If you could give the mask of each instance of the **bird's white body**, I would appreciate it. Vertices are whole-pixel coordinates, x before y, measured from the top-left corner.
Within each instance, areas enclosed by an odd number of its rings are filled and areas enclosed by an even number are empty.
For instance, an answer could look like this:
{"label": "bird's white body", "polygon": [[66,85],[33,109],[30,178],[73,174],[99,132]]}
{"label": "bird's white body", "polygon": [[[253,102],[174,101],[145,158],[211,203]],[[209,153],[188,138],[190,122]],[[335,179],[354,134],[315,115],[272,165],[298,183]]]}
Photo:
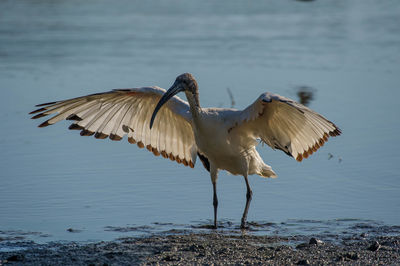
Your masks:
{"label": "bird's white body", "polygon": [[[40,113],[31,118],[36,119],[53,113],[56,114],[38,126],[44,127],[65,119],[75,121],[68,129],[81,130],[81,136],[94,136],[100,139],[108,137],[112,140],[121,140],[126,134],[129,142],[141,148],[145,147],[155,155],[164,157],[194,168],[197,156],[201,159],[205,167],[210,173],[214,191],[214,225],[217,226],[217,204],[216,185],[218,170],[226,170],[232,174],[244,176],[247,188],[247,199],[241,226],[244,227],[252,194],[247,176],[255,174],[265,177],[276,177],[275,172],[268,165],[264,163],[256,149],[257,144],[262,141],[274,149],[279,149],[299,161],[306,158],[322,146],[329,136],[340,136],[340,130],[331,122],[312,110],[290,99],[272,93],[262,93],[254,103],[243,110],[220,108],[200,108],[197,83],[191,74],[186,73],[177,77],[173,86],[167,91],[158,87],[147,87],[132,89],[121,89],[60,101],[37,105],[42,107],[30,113]],[[184,90],[188,103],[174,95]]]}
{"label": "bird's white body", "polygon": [[[255,147],[257,144],[256,140],[246,134],[243,130],[239,129],[241,132],[233,131],[232,127],[235,123],[239,111],[230,109],[220,108],[200,108],[198,115],[194,115],[192,124],[196,143],[200,154],[204,154],[215,168],[227,171],[234,175],[248,175],[257,174],[266,177],[275,176],[270,166],[266,165],[261,158]],[[267,170],[271,171],[267,176]]]}

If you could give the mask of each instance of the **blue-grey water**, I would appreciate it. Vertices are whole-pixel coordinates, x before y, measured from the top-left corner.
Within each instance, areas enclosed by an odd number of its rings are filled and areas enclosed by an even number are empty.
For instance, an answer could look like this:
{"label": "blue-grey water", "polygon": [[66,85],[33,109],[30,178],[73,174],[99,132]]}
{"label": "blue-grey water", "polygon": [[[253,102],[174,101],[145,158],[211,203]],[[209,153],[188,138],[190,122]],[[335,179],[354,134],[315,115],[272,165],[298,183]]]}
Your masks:
{"label": "blue-grey water", "polygon": [[[302,232],[317,230],[333,231],[347,223],[367,222],[389,225],[400,225],[400,167],[399,142],[400,120],[400,2],[396,0],[374,0],[258,1],[108,1],[2,0],[0,4],[0,122],[0,236],[29,235],[38,241],[61,240],[108,240],[127,233],[117,228],[132,227],[131,233],[178,227],[184,228],[212,223],[212,188],[209,175],[199,162],[193,170],[182,166],[129,144],[125,139],[120,142],[82,137],[75,131],[67,130],[69,123],[63,122],[43,129],[36,126],[41,122],[29,119],[28,114],[36,104],[120,88],[126,88],[153,85],[168,88],[179,73],[190,72],[199,80],[201,106],[231,107],[227,87],[232,91],[236,108],[245,108],[266,90],[297,99],[297,88],[308,87],[315,93],[310,106],[337,124],[343,131],[342,136],[330,139],[326,145],[308,159],[299,163],[282,153],[260,145],[259,152],[278,174],[278,179],[264,179],[257,176],[249,177],[254,193],[248,219],[257,223],[286,224],[290,234],[290,224]],[[221,172],[218,180],[219,218],[238,226],[245,201],[245,185],[242,177]],[[69,227],[79,233],[68,232]]]}

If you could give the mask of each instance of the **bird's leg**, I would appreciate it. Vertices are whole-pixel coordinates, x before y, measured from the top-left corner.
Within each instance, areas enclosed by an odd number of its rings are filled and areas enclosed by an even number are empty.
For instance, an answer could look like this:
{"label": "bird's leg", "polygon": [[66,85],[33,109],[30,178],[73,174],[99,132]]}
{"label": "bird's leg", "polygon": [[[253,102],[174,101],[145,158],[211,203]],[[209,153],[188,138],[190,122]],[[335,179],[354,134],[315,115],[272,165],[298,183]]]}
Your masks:
{"label": "bird's leg", "polygon": [[247,188],[246,200],[246,204],[245,207],[241,221],[241,229],[245,229],[246,227],[246,223],[248,211],[252,197],[252,191],[249,184],[247,175],[244,176]]}
{"label": "bird's leg", "polygon": [[218,200],[216,190],[216,182],[213,182],[213,198],[214,214],[214,227],[216,230],[217,226],[217,214]]}
{"label": "bird's leg", "polygon": [[214,215],[214,227],[216,230],[217,226],[217,215],[218,201],[216,188],[216,184],[218,176],[217,169],[216,169],[211,165],[210,169],[211,179],[213,187],[213,197]]}

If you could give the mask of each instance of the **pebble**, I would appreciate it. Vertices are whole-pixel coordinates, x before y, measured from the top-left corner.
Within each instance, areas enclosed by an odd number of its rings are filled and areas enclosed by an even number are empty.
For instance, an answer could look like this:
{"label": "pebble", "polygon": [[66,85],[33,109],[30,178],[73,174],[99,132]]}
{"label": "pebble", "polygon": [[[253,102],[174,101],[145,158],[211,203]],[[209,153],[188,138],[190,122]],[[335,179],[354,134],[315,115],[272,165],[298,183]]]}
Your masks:
{"label": "pebble", "polygon": [[309,247],[309,244],[307,243],[300,243],[302,244],[298,244],[296,247],[296,249],[303,249]]}
{"label": "pebble", "polygon": [[72,233],[80,233],[82,230],[70,228],[69,228],[65,230],[69,232]]}
{"label": "pebble", "polygon": [[310,265],[310,262],[306,259],[304,260],[299,260],[297,263],[297,265]]}
{"label": "pebble", "polygon": [[20,254],[16,254],[18,255],[13,255],[8,257],[6,260],[9,261],[14,261],[12,262],[18,261],[22,261],[24,259],[24,255]]}
{"label": "pebble", "polygon": [[346,253],[344,257],[352,260],[357,260],[359,259],[359,255],[357,253],[351,252],[350,253]]}
{"label": "pebble", "polygon": [[368,248],[368,250],[373,251],[378,251],[381,247],[381,246],[378,241],[374,241]]}
{"label": "pebble", "polygon": [[312,237],[309,242],[310,245],[322,245],[324,242],[321,240],[317,239],[313,237]]}

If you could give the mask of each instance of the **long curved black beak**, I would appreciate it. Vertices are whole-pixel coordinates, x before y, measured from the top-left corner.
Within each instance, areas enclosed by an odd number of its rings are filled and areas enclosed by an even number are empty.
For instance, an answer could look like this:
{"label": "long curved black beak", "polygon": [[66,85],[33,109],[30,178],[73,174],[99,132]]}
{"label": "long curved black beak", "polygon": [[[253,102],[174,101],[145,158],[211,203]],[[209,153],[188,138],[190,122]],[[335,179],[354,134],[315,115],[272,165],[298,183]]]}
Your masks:
{"label": "long curved black beak", "polygon": [[171,98],[178,93],[182,91],[184,91],[184,89],[181,85],[181,84],[176,81],[175,82],[167,91],[162,97],[159,101],[154,110],[151,118],[150,125],[150,129],[152,128],[155,118],[158,112],[165,103]]}

